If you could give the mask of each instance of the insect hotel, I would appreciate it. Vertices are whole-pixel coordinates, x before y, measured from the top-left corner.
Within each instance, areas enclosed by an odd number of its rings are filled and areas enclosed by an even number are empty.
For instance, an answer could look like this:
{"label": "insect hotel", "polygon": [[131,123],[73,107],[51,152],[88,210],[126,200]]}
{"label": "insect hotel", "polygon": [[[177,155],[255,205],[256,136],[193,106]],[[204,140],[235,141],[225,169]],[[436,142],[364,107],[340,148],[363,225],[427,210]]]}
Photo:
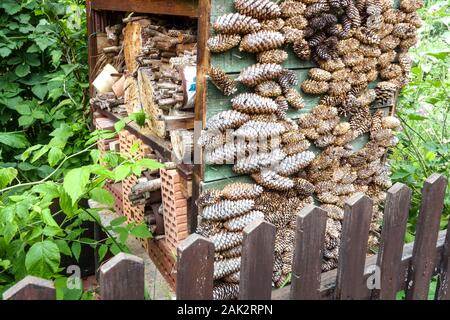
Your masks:
{"label": "insect hotel", "polygon": [[[391,183],[385,157],[397,141],[395,134],[401,124],[395,116],[395,104],[399,90],[408,83],[408,76],[412,63],[407,51],[417,43],[417,30],[422,24],[416,11],[422,6],[422,0],[197,0],[133,0],[127,1],[87,0],[93,123],[97,129],[112,129],[116,121],[141,111],[147,116],[142,127],[130,120],[115,138],[99,142],[99,150],[115,150],[125,154],[135,152],[139,158],[156,159],[165,164],[164,169],[144,172],[142,176],[134,176],[119,184],[110,183],[105,187],[116,196],[116,210],[127,216],[129,221],[146,222],[153,233],[154,238],[142,243],[158,268],[180,297],[226,299],[253,297],[245,294],[257,291],[258,285],[250,281],[251,271],[261,268],[269,289],[260,290],[263,298],[270,298],[272,289],[296,285],[299,272],[311,280],[310,285],[320,284],[320,275],[334,285],[338,276],[338,298],[345,298],[345,285],[352,281],[341,273],[355,267],[363,279],[365,258],[373,256],[385,244],[382,235],[391,224],[407,214],[408,208],[391,210],[383,228],[383,209]],[[210,265],[213,271],[203,281],[197,296],[187,292],[189,283],[194,288],[200,272],[189,274],[185,262]],[[193,238],[209,243],[201,263],[188,255]],[[259,246],[250,246],[250,229],[264,220],[265,235],[258,235]],[[308,245],[317,249],[316,260],[301,260]],[[317,236],[298,232],[309,223]],[[329,295],[329,289],[316,290],[314,298]],[[400,200],[408,202],[407,191],[402,190],[396,192],[406,192]],[[352,211],[364,220],[350,219]],[[404,248],[400,225],[398,240]],[[259,259],[251,262],[244,252]],[[435,176],[430,183],[443,184]],[[323,276],[334,272],[334,280]],[[387,200],[394,201],[390,190]],[[351,234],[353,243],[346,243]],[[401,289],[405,281],[394,288]]]}

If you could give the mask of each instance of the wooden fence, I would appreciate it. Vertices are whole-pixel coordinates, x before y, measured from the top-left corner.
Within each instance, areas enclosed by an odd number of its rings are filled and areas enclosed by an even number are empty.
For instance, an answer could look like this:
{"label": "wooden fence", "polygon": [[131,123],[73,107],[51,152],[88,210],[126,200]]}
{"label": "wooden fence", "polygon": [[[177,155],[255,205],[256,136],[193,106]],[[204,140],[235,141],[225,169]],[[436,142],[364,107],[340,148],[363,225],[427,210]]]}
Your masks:
{"label": "wooden fence", "polygon": [[[299,214],[297,220],[296,244],[293,261],[291,285],[272,291],[272,278],[275,226],[263,221],[255,221],[245,228],[241,263],[239,299],[389,299],[395,299],[397,291],[406,290],[406,299],[427,299],[432,276],[437,275],[436,299],[450,299],[449,279],[450,275],[450,232],[439,231],[440,221],[443,209],[447,178],[435,173],[425,181],[422,193],[422,202],[417,223],[415,242],[403,245],[412,191],[405,185],[397,183],[387,193],[379,254],[367,256],[367,243],[372,211],[372,200],[363,194],[358,194],[349,199],[345,205],[345,210],[338,268],[322,274],[321,269],[326,222],[326,212],[316,206],[305,207]],[[213,299],[214,244],[202,236],[192,234],[178,246],[177,299]],[[144,299],[144,265],[142,259],[121,252],[101,267],[99,277],[101,299]],[[55,299],[55,290],[52,282],[28,276],[4,293],[3,298],[7,300],[28,299]],[[372,286],[372,279],[379,286]]]}

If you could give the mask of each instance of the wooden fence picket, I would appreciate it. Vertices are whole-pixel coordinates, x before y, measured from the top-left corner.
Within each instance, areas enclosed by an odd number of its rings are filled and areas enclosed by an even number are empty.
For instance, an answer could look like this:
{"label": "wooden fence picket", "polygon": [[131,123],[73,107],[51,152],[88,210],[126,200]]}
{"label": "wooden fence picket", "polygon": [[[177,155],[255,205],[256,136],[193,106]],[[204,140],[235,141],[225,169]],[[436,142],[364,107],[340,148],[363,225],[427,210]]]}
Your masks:
{"label": "wooden fence picket", "polygon": [[436,291],[436,299],[441,300],[450,300],[450,286],[449,288],[450,282],[450,223],[447,229],[447,233],[442,255],[441,256],[441,262],[439,270],[440,271],[438,277],[438,283]]}
{"label": "wooden fence picket", "polygon": [[339,300],[358,299],[363,298],[367,289],[364,274],[368,238],[372,214],[373,201],[369,197],[359,192],[346,201],[344,208],[344,218],[341,236],[337,274],[335,295],[335,299]]}
{"label": "wooden fence picket", "polygon": [[180,243],[177,250],[178,254],[176,291],[177,299],[186,300],[211,300],[213,297],[213,283],[214,261],[214,244],[208,239],[197,234],[192,234]]}
{"label": "wooden fence picket", "polygon": [[315,299],[320,299],[320,291],[321,271],[323,255],[323,250],[327,217],[327,212],[313,205],[309,205],[301,210],[297,218],[297,225],[294,256],[293,259],[291,283],[290,299],[296,300]]}
{"label": "wooden fence picket", "polygon": [[242,250],[240,277],[239,299],[244,300],[270,300],[272,288],[272,280],[275,238],[275,226],[267,222],[260,220],[256,220],[249,224],[244,230],[244,236]]}
{"label": "wooden fence picket", "polygon": [[32,276],[27,276],[12,287],[7,290],[3,293],[3,299],[6,300],[56,300],[56,291],[52,281],[39,278]]}
{"label": "wooden fence picket", "polygon": [[416,234],[413,251],[413,255],[407,281],[406,299],[411,300],[423,300],[427,299],[432,275],[435,268],[436,250],[435,250],[438,237],[440,223],[440,219],[443,208],[443,201],[447,184],[447,179],[441,175],[437,174],[433,174],[425,181],[422,192],[422,201],[416,229]]}
{"label": "wooden fence picket", "polygon": [[142,259],[136,256],[124,253],[120,253],[101,266],[99,278],[100,286],[100,294],[101,300],[144,300],[144,286],[145,282],[144,277],[144,263]]}
{"label": "wooden fence picket", "polygon": [[380,273],[380,288],[374,291],[373,297],[377,299],[390,300],[395,300],[398,286],[398,275],[400,268],[404,244],[404,239],[410,206],[411,196],[411,191],[405,184],[397,183],[387,191],[387,195],[384,212],[384,220],[381,237],[380,249],[378,255],[377,265]]}

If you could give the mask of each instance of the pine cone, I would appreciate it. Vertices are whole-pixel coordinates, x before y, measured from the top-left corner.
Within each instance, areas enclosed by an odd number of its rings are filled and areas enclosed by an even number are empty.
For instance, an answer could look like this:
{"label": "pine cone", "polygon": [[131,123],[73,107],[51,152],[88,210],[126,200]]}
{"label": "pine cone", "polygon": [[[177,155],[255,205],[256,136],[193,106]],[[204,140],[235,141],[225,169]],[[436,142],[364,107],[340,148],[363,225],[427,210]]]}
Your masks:
{"label": "pine cone", "polygon": [[364,61],[364,56],[359,53],[355,52],[351,53],[350,53],[342,57],[342,61],[346,67],[353,67],[360,64]]}
{"label": "pine cone", "polygon": [[213,276],[214,280],[217,280],[222,278],[235,272],[240,270],[241,258],[237,257],[238,258],[234,258],[217,261],[214,262],[214,272]]}
{"label": "pine cone", "polygon": [[293,178],[294,182],[296,191],[300,193],[299,194],[306,196],[308,196],[312,195],[315,191],[315,186],[307,180],[300,178]]}
{"label": "pine cone", "polygon": [[422,20],[417,12],[411,12],[406,15],[404,21],[414,26],[418,29],[422,26],[423,23]]}
{"label": "pine cone", "polygon": [[379,49],[377,45],[369,45],[361,44],[359,48],[358,47],[358,52],[365,56],[366,57],[378,57],[382,54],[380,49]]}
{"label": "pine cone", "polygon": [[263,97],[277,97],[281,95],[282,93],[281,87],[276,82],[272,81],[266,81],[256,86],[255,91],[258,94]]}
{"label": "pine cone", "polygon": [[378,63],[380,67],[381,68],[385,68],[394,61],[394,60],[396,56],[397,55],[395,51],[389,51],[382,54],[378,57]]}
{"label": "pine cone", "polygon": [[243,183],[238,182],[227,185],[222,191],[221,194],[225,199],[231,200],[254,199],[261,195],[263,191],[262,187],[255,184],[247,183]]}
{"label": "pine cone", "polygon": [[217,130],[223,130],[235,128],[239,127],[250,119],[248,115],[232,110],[227,110],[218,113],[213,116],[207,121],[206,126],[207,129],[212,131]]}
{"label": "pine cone", "polygon": [[377,32],[379,38],[382,39],[383,39],[392,33],[394,26],[395,25],[391,24],[384,23],[382,28]]}
{"label": "pine cone", "polygon": [[260,138],[258,139],[266,138],[279,135],[285,132],[286,130],[285,126],[279,123],[275,122],[268,122],[256,121],[252,120],[247,122],[234,132],[232,136],[249,139],[253,139]]}
{"label": "pine cone", "polygon": [[273,113],[277,111],[278,107],[277,103],[273,100],[269,98],[262,97],[254,93],[244,93],[237,96],[231,100],[233,109],[242,112],[250,114],[267,113]]}
{"label": "pine cone", "polygon": [[369,15],[381,15],[382,11],[382,8],[380,0],[367,0],[366,3],[366,13]]}
{"label": "pine cone", "polygon": [[350,20],[352,24],[353,27],[357,28],[361,26],[361,18],[358,10],[354,4],[352,3],[351,1],[349,6],[347,6],[346,11],[345,10],[347,16]]}
{"label": "pine cone", "polygon": [[303,82],[301,86],[302,89],[305,93],[310,94],[319,95],[325,93],[329,90],[329,86],[328,82],[311,80],[308,79]]}
{"label": "pine cone", "polygon": [[369,132],[372,123],[370,111],[368,107],[363,107],[365,108],[361,108],[351,117],[350,122],[351,129],[354,131],[356,137],[363,134],[367,132]]}
{"label": "pine cone", "polygon": [[384,80],[389,80],[398,78],[402,76],[402,69],[399,65],[395,64],[390,64],[389,66],[385,68],[380,71],[380,77]]}
{"label": "pine cone", "polygon": [[325,205],[321,205],[320,208],[328,212],[327,213],[328,218],[339,221],[342,221],[344,218],[344,213],[343,209],[334,205],[326,204]]}
{"label": "pine cone", "polygon": [[404,12],[409,13],[414,12],[423,7],[423,0],[401,0],[400,3],[400,10],[402,10]]}
{"label": "pine cone", "polygon": [[390,10],[386,10],[383,14],[384,22],[387,23],[395,25],[396,24],[404,21],[406,17],[406,14],[397,9],[388,9]]}
{"label": "pine cone", "polygon": [[239,174],[250,174],[259,172],[263,168],[268,167],[274,165],[278,163],[286,157],[283,151],[279,149],[275,149],[274,151],[270,152],[262,152],[251,154],[247,157],[238,159],[237,163],[233,167],[233,171]]}
{"label": "pine cone", "polygon": [[302,141],[305,140],[305,136],[297,131],[291,131],[284,133],[282,136],[282,142],[285,144],[294,144]]}
{"label": "pine cone", "polygon": [[287,92],[292,86],[294,86],[298,85],[298,79],[295,73],[291,70],[284,70],[280,76],[278,78],[278,82],[281,87],[283,92]]}
{"label": "pine cone", "polygon": [[277,116],[280,118],[286,118],[287,116],[287,112],[289,108],[289,105],[285,97],[283,96],[278,96],[275,100],[278,105]]}
{"label": "pine cone", "polygon": [[310,77],[312,80],[321,81],[330,81],[332,77],[332,74],[329,72],[319,68],[311,68],[308,73]]}
{"label": "pine cone", "polygon": [[223,251],[234,247],[241,244],[243,239],[243,234],[240,232],[236,232],[222,231],[218,233],[211,236],[210,239],[214,244],[216,252],[217,251]]}
{"label": "pine cone", "polygon": [[350,129],[351,127],[349,123],[347,122],[340,122],[333,130],[333,134],[337,136],[343,135],[347,133]]}
{"label": "pine cone", "polygon": [[336,139],[337,139],[336,136],[329,134],[325,134],[327,135],[322,135],[315,139],[314,143],[316,147],[320,148],[324,148],[329,146],[335,143]]}
{"label": "pine cone", "polygon": [[308,43],[306,40],[302,39],[294,43],[293,48],[294,53],[296,54],[299,59],[304,60],[309,60],[311,55],[311,51],[309,47]]}
{"label": "pine cone", "polygon": [[286,44],[293,44],[297,42],[302,41],[304,38],[304,34],[303,30],[290,27],[291,26],[285,26],[282,28],[282,32],[284,35]]}
{"label": "pine cone", "polygon": [[341,59],[331,59],[333,60],[329,60],[325,61],[326,60],[319,61],[319,64],[320,68],[330,72],[333,72],[345,68],[345,64],[343,63]]}
{"label": "pine cone", "polygon": [[209,71],[209,74],[211,78],[211,80],[217,88],[227,96],[234,94],[237,90],[236,84],[234,80],[227,76],[225,72],[219,68],[211,67]]}
{"label": "pine cone", "polygon": [[213,300],[233,300],[237,299],[239,292],[239,284],[223,282],[219,282],[214,286],[213,291]]}
{"label": "pine cone", "polygon": [[279,31],[283,28],[285,24],[284,19],[280,18],[276,18],[278,19],[273,19],[265,20],[261,22],[261,30],[275,31]]}
{"label": "pine cone", "polygon": [[398,46],[400,45],[400,39],[392,35],[388,35],[380,41],[379,46],[382,52],[385,52],[393,50]]}
{"label": "pine cone", "polygon": [[296,29],[303,29],[308,25],[308,21],[301,15],[299,15],[286,19],[285,21],[285,25]]}
{"label": "pine cone", "polygon": [[281,11],[279,6],[275,3],[269,0],[235,0],[234,3],[236,11],[244,15],[251,16],[258,19],[264,20],[277,18],[281,16]]}
{"label": "pine cone", "polygon": [[266,188],[281,191],[286,191],[292,189],[294,186],[294,181],[289,178],[283,177],[273,171],[269,169],[263,169],[260,173],[252,175],[253,179],[259,184]]}
{"label": "pine cone", "polygon": [[381,104],[385,105],[388,104],[392,104],[398,89],[397,85],[391,82],[385,81],[378,83],[375,89],[376,95],[376,101]]}
{"label": "pine cone", "polygon": [[276,169],[276,172],[282,175],[287,176],[291,175],[298,172],[304,168],[315,158],[315,154],[309,151],[305,151],[295,155],[286,157],[285,159],[281,161],[279,165]]}
{"label": "pine cone", "polygon": [[318,105],[312,109],[312,115],[316,116],[319,119],[326,120],[335,118],[338,114],[338,113],[337,109],[326,105],[320,104]]}
{"label": "pine cone", "polygon": [[240,257],[242,252],[242,245],[239,245],[237,246],[227,250],[222,251],[219,253],[220,257],[220,258],[225,259],[231,258]]}
{"label": "pine cone", "polygon": [[254,206],[254,201],[249,199],[248,199],[234,201],[230,200],[225,200],[204,208],[201,215],[205,220],[222,221],[238,216],[247,212],[251,210]]}
{"label": "pine cone", "polygon": [[[200,137],[198,141],[198,146],[203,147],[207,150],[212,150],[223,145],[231,139],[227,139],[227,135],[222,133],[221,131],[215,130],[202,130],[201,133]],[[230,135],[231,137],[231,132]]]}
{"label": "pine cone", "polygon": [[237,151],[236,148],[236,144],[232,141],[211,150],[207,149],[204,154],[205,159],[205,163],[214,165],[215,164],[230,164],[234,163]]}
{"label": "pine cone", "polygon": [[407,51],[409,48],[413,47],[417,44],[418,40],[418,38],[415,34],[415,36],[405,39],[401,41],[399,46],[403,51]]}
{"label": "pine cone", "polygon": [[[344,69],[338,70],[334,72],[331,75],[331,79],[329,80],[339,81],[343,81],[347,80],[350,76],[350,69],[346,68]],[[324,81],[329,81],[327,80],[321,80]],[[321,68],[320,70],[322,70]],[[317,80],[316,78],[315,80]]]}
{"label": "pine cone", "polygon": [[222,200],[222,194],[220,191],[214,190],[207,190],[200,195],[197,201],[197,205],[201,208],[205,206],[208,206],[217,203]]}
{"label": "pine cone", "polygon": [[337,18],[335,15],[327,13],[322,13],[320,16],[314,17],[308,21],[310,27],[316,30],[320,30],[325,28],[326,27],[331,25],[335,25],[337,22]]}
{"label": "pine cone", "polygon": [[240,271],[233,273],[223,278],[222,280],[228,283],[234,283],[239,284],[240,280]]}
{"label": "pine cone", "polygon": [[232,231],[241,231],[249,224],[253,221],[257,219],[264,219],[264,213],[260,211],[250,211],[248,213],[238,217],[231,219],[224,223],[224,226],[227,230]]}
{"label": "pine cone", "polygon": [[283,18],[288,18],[296,16],[301,15],[305,12],[306,6],[302,3],[297,1],[291,0],[287,0],[280,4],[281,14]]}
{"label": "pine cone", "polygon": [[248,67],[242,70],[237,80],[248,86],[253,87],[265,81],[273,80],[279,77],[284,70],[282,66],[277,64],[256,64]]}
{"label": "pine cone", "polygon": [[386,116],[388,117],[383,117],[382,122],[382,127],[386,129],[388,129],[397,130],[401,125],[401,124],[399,119],[393,116]]}
{"label": "pine cone", "polygon": [[259,31],[259,32],[248,34],[244,36],[240,44],[239,50],[253,53],[257,53],[270,50],[276,49],[280,47],[284,44],[285,39],[283,34],[279,32],[275,31]]}
{"label": "pine cone", "polygon": [[203,221],[199,224],[197,228],[196,233],[204,237],[209,237],[223,230],[223,225],[221,222]]}
{"label": "pine cone", "polygon": [[383,27],[384,23],[384,19],[382,15],[372,15],[368,17],[367,18],[365,26],[370,30],[373,31],[378,31]]}
{"label": "pine cone", "polygon": [[288,54],[286,51],[278,49],[273,49],[275,50],[271,50],[263,52],[257,54],[257,62],[260,63],[266,64],[267,63],[280,64],[287,60],[288,58]]}
{"label": "pine cone", "polygon": [[217,35],[212,37],[208,39],[207,44],[208,47],[211,52],[215,53],[219,53],[227,51],[235,47],[239,44],[241,40],[241,36],[236,34],[219,34]]}
{"label": "pine cone", "polygon": [[407,52],[403,52],[398,54],[398,62],[403,71],[404,74],[409,74],[411,70],[412,64],[412,60],[410,56]]}
{"label": "pine cone", "polygon": [[400,23],[395,25],[392,34],[397,37],[401,39],[404,39],[416,36],[417,32],[417,28],[412,25],[408,23]]}
{"label": "pine cone", "polygon": [[328,94],[332,96],[340,96],[344,95],[352,89],[351,84],[345,81],[333,81],[329,83],[329,85]]}
{"label": "pine cone", "polygon": [[310,4],[306,9],[304,15],[305,13],[305,17],[309,18],[315,16],[316,16],[323,12],[328,12],[330,9],[330,7],[327,1],[318,1],[320,2]]}
{"label": "pine cone", "polygon": [[283,147],[283,151],[289,156],[294,155],[298,153],[304,152],[304,151],[308,150],[311,145],[309,141],[307,140],[303,140],[301,141],[296,143],[290,144],[288,144]]}
{"label": "pine cone", "polygon": [[214,24],[214,28],[217,33],[230,34],[245,34],[260,31],[261,27],[260,23],[255,19],[251,17],[239,14],[240,13],[230,13],[218,17]]}
{"label": "pine cone", "polygon": [[290,106],[297,110],[302,109],[306,106],[302,97],[294,88],[291,88],[286,91],[285,97]]}

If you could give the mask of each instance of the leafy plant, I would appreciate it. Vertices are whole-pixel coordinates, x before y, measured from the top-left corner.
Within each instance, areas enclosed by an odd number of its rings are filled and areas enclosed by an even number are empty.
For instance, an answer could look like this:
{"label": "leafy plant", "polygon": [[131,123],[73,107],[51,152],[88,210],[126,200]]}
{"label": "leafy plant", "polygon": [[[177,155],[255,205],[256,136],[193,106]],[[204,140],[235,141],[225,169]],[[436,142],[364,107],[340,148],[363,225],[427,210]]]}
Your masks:
{"label": "leafy plant", "polygon": [[[127,224],[124,217],[113,220],[108,226],[102,226],[99,214],[101,208],[89,208],[86,204],[87,199],[93,199],[107,208],[112,208],[115,200],[103,187],[107,181],[120,181],[133,174],[140,175],[142,170],[158,168],[161,164],[149,159],[138,160],[135,154],[125,155],[113,152],[102,154],[95,148],[97,140],[112,138],[118,132],[102,131],[90,132],[90,125],[88,99],[87,39],[84,0],[1,0],[0,5],[0,280],[0,293],[28,274],[55,280],[58,299],[92,299],[92,293],[66,287],[68,279],[62,273],[62,258],[71,257],[78,261],[83,245],[96,248],[101,260],[109,253],[128,252],[126,241],[130,235],[140,238],[152,237],[148,229],[144,224]],[[93,239],[84,237],[84,222],[97,222],[108,236],[103,239]],[[146,119],[141,112],[116,123],[116,130],[120,131],[128,120],[140,122]]]}
{"label": "leafy plant", "polygon": [[[415,229],[421,200],[421,190],[425,179],[435,172],[440,173],[450,178],[450,137],[448,127],[448,117],[450,110],[450,81],[448,69],[450,64],[450,33],[449,29],[450,19],[449,5],[447,1],[429,1],[420,13],[424,22],[420,32],[420,44],[410,52],[414,62],[409,85],[405,87],[401,93],[397,112],[402,124],[402,130],[398,136],[400,143],[390,156],[389,162],[393,173],[392,177],[393,181],[405,183],[413,190],[412,203],[408,225],[406,241],[409,242],[414,240]],[[442,229],[447,226],[450,215],[450,190],[447,188],[443,217],[441,224]]]}

